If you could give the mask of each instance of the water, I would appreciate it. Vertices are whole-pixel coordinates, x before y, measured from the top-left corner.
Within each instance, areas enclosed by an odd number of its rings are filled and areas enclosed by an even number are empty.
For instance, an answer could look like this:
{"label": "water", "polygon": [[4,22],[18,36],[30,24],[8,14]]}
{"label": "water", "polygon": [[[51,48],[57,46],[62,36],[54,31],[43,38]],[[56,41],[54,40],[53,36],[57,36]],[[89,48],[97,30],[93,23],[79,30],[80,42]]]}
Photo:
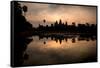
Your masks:
{"label": "water", "polygon": [[28,59],[24,60],[23,66],[24,65],[39,65],[44,64],[42,65],[47,64],[60,64],[65,63],[63,64],[72,63],[87,62],[92,62],[96,61],[97,56],[96,53],[96,39],[90,38],[82,38],[78,36],[73,37],[61,38],[44,37],[40,38],[39,36],[33,36],[32,39],[33,39],[32,42],[29,43],[25,52],[26,53],[28,54]]}

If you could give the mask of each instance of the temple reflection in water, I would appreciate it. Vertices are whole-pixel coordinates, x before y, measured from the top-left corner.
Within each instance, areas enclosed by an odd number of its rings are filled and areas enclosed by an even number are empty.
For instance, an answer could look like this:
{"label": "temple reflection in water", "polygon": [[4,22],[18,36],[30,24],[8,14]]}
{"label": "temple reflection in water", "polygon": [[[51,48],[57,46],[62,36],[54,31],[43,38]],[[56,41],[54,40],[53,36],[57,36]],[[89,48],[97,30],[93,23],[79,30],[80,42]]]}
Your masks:
{"label": "temple reflection in water", "polygon": [[51,64],[60,64],[65,63],[63,64],[70,63],[74,63],[78,62],[76,63],[87,62],[93,62],[97,61],[96,45],[96,36],[94,35],[70,35],[56,36],[58,35],[54,36],[55,35],[49,36],[51,35],[47,36],[42,36],[44,35],[40,36],[39,35],[37,36],[32,36],[33,39],[29,44],[25,52],[26,53],[30,56],[29,57],[26,61],[25,59],[23,65],[36,65],[40,64],[38,65]]}

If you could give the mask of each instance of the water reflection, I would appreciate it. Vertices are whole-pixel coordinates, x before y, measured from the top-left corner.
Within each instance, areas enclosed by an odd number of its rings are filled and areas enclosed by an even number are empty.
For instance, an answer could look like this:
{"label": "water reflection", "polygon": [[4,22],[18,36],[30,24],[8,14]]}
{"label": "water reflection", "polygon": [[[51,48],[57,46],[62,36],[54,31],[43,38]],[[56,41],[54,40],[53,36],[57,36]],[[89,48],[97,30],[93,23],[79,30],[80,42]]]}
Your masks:
{"label": "water reflection", "polygon": [[16,36],[18,37],[15,37],[14,48],[14,52],[13,50],[14,54],[13,52],[14,58],[13,57],[14,62],[11,64],[14,64],[16,66],[22,66],[22,65],[24,61],[24,60],[28,60],[29,55],[24,51],[27,49],[27,45],[33,40],[29,38],[20,37]]}
{"label": "water reflection", "polygon": [[[75,43],[76,41],[75,37],[76,39],[77,37],[78,41],[88,41],[92,40],[93,41],[97,39],[95,35],[38,35],[39,39],[40,40],[46,38],[46,39],[50,38],[52,40],[56,41],[58,44],[58,41],[61,45],[62,41],[62,40],[66,40],[67,43],[68,39],[72,39],[72,43]],[[44,43],[45,44],[46,44],[45,40]]]}
{"label": "water reflection", "polygon": [[25,52],[29,55],[29,57],[26,61],[25,59],[23,65],[38,65],[53,64],[72,63],[87,62],[92,62],[97,61],[96,45],[96,36],[94,35],[69,35],[57,36],[51,35],[53,36],[48,35],[50,36],[46,35],[40,35],[36,36],[33,36],[33,40],[28,46]]}

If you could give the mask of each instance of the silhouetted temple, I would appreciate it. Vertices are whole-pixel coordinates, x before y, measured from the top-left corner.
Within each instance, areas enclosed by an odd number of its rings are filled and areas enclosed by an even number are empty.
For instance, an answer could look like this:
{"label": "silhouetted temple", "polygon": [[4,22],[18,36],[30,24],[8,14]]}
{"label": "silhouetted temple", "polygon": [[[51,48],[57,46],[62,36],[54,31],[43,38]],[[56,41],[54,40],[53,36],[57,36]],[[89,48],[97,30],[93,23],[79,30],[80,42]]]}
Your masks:
{"label": "silhouetted temple", "polygon": [[[47,38],[45,39],[52,38],[50,39],[60,43],[61,44],[64,39],[67,43],[67,39],[71,39],[72,43],[75,43],[76,41],[76,36],[78,36],[78,41],[84,40],[89,41],[89,40],[93,40],[93,41],[97,39],[97,24],[90,24],[88,23],[84,24],[80,24],[76,25],[75,21],[74,23],[73,21],[71,25],[68,25],[67,20],[66,22],[62,22],[61,18],[58,22],[57,19],[53,24],[49,25],[51,26],[47,25],[44,26],[40,24],[39,25],[38,27],[32,27],[32,23],[31,25],[30,22],[27,21],[25,17],[26,13],[28,10],[27,6],[21,6],[18,2],[14,1],[12,1],[11,4],[11,10],[12,8],[11,12],[12,18],[11,16],[12,21],[11,19],[12,24],[11,24],[12,26],[11,33],[12,31],[11,36],[11,66],[17,67],[18,66],[24,66],[24,60],[26,60],[30,57],[29,56],[26,51],[27,47],[27,46],[34,38],[32,39],[28,37],[37,36],[39,37],[39,40],[45,38]],[[44,18],[43,22],[45,23],[47,22]],[[43,43],[45,44],[47,43],[44,39]],[[35,45],[33,44],[33,46],[37,46]],[[37,41],[36,43],[38,43]],[[52,45],[54,45],[53,43]]]}
{"label": "silhouetted temple", "polygon": [[90,23],[83,24],[79,24],[76,26],[75,22],[71,22],[73,23],[70,25],[66,24],[68,23],[66,21],[65,24],[63,23],[61,19],[60,18],[59,22],[57,21],[53,24],[50,25],[52,26],[45,25],[47,26],[45,26],[38,24],[40,25],[36,28],[34,28],[34,30],[33,34],[36,33],[65,33],[69,34],[67,33],[72,34],[84,33],[87,34],[85,33],[92,34],[97,34],[97,25],[95,24],[88,24]]}

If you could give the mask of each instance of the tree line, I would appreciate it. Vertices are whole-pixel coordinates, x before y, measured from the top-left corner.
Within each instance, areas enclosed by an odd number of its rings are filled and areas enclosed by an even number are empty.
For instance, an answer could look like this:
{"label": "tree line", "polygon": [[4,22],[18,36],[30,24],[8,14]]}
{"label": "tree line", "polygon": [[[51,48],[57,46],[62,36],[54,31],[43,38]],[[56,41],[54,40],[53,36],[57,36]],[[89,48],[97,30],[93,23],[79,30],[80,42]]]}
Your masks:
{"label": "tree line", "polygon": [[[57,21],[53,23],[55,24],[51,24],[49,27],[48,25],[44,26],[39,24],[40,25],[36,28],[34,28],[34,32],[43,32],[41,33],[46,32],[48,32],[51,33],[49,32],[53,33],[51,32],[56,33],[89,33],[96,34],[97,32],[97,24],[90,24],[88,23],[84,24],[80,24],[76,25],[75,22],[72,22],[71,26],[70,24],[69,26],[67,22],[64,23],[66,24],[63,23],[61,19],[60,18],[59,22]],[[47,21],[43,20],[44,23]]]}

